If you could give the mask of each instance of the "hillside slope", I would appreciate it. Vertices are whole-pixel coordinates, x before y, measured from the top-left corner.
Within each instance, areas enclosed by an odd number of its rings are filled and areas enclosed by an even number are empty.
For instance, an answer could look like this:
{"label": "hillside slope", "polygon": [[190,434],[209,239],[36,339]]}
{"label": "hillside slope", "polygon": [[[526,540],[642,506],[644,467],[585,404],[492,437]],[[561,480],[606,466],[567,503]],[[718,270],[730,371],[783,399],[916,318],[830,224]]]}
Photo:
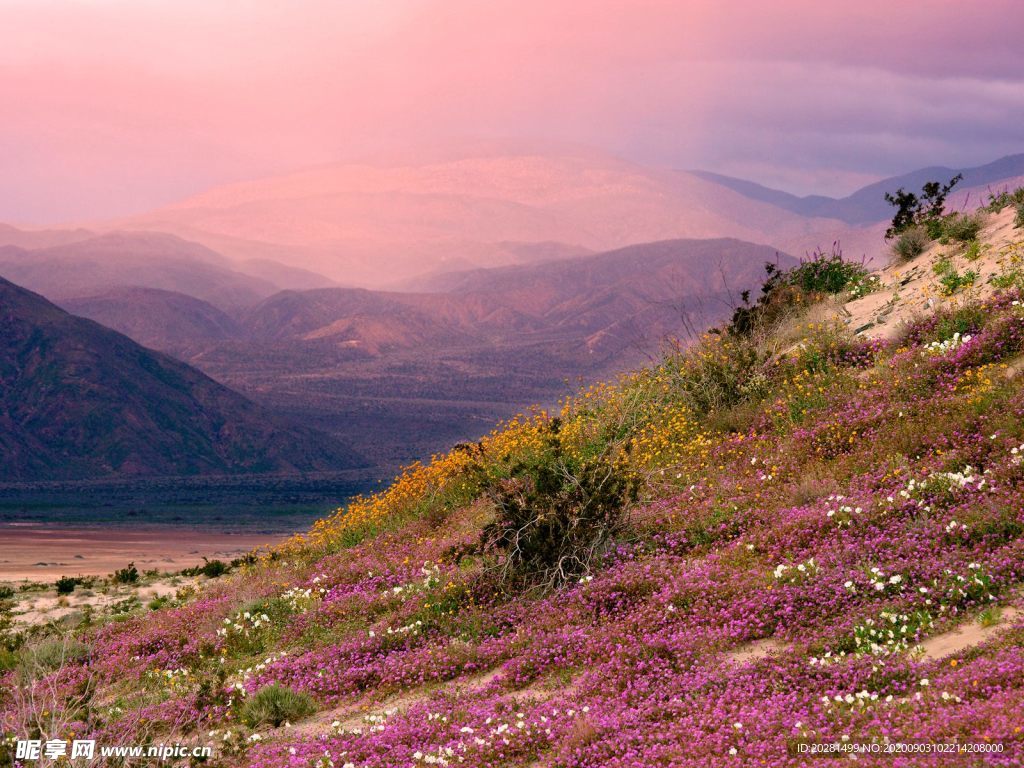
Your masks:
{"label": "hillside slope", "polygon": [[68,314],[39,296],[0,277],[0,480],[50,480],[119,474],[152,475],[239,472],[304,471],[352,466],[360,460],[353,452],[326,436],[282,423],[251,402],[182,363],[142,347],[126,337],[93,322]]}
{"label": "hillside slope", "polygon": [[[1024,378],[1016,372],[1024,350],[1024,275],[1019,258],[1008,256],[988,291],[974,295],[962,284],[901,324],[891,338],[866,339],[842,320],[878,284],[855,267],[828,256],[785,273],[727,329],[640,372],[580,392],[556,414],[534,413],[506,423],[481,441],[408,468],[389,488],[354,502],[254,563],[159,611],[74,631],[81,650],[62,669],[32,664],[33,645],[21,653],[0,691],[0,730],[46,738],[69,729],[106,741],[141,739],[212,745],[221,765],[281,768],[445,765],[591,768],[848,765],[856,748],[858,765],[920,767],[925,744],[950,745],[938,764],[1018,767],[1024,758],[1024,459]],[[1014,211],[989,215],[982,237],[1002,230]],[[1024,231],[1017,228],[1006,248],[1021,254]]]}
{"label": "hillside slope", "polygon": [[139,287],[114,288],[99,295],[67,299],[58,303],[71,314],[90,319],[125,335],[147,347],[173,353],[180,358],[215,343],[244,338],[246,334],[238,322],[222,311],[207,302],[178,292]]}

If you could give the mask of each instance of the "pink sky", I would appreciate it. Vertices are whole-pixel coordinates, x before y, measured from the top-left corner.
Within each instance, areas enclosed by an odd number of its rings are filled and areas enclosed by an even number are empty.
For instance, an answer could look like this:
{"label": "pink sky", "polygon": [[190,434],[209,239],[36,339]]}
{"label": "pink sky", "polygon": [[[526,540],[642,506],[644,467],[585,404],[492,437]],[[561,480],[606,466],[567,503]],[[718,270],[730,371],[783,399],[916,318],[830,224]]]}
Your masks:
{"label": "pink sky", "polygon": [[971,165],[1024,149],[1024,2],[993,0],[980,4],[935,0],[831,2],[802,0],[759,2],[663,0],[291,0],[287,2],[128,0],[0,0],[0,221],[40,223],[113,216],[147,209],[224,182],[328,162],[477,138],[517,138],[586,144],[652,165],[715,170],[802,192],[844,193],[873,178],[929,164]]}

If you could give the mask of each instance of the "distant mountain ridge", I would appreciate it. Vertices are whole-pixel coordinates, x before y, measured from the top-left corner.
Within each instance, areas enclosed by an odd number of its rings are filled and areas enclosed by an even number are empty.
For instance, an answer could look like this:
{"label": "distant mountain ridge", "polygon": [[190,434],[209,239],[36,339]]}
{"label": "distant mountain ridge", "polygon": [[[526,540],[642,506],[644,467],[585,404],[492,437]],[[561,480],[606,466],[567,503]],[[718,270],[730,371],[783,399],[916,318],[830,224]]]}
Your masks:
{"label": "distant mountain ridge", "polygon": [[[551,404],[567,391],[566,381],[614,374],[648,361],[669,337],[687,339],[729,316],[742,291],[760,286],[766,261],[789,267],[797,260],[771,248],[731,239],[665,241],[632,246],[618,251],[533,264],[452,273],[423,280],[414,292],[378,291],[362,288],[332,288],[276,293],[237,317],[242,337],[204,340],[184,352],[184,359],[221,382],[274,409],[332,433],[375,461],[407,462],[480,434],[477,430],[533,404]],[[102,316],[94,299],[68,305],[95,318],[122,316],[121,330],[151,330],[144,306],[129,295],[118,310]],[[153,346],[182,354],[174,325],[169,325],[167,338],[147,337]]]}
{"label": "distant mountain ridge", "polygon": [[31,232],[0,225],[0,273],[18,284],[57,300],[94,296],[115,289],[138,287],[180,292],[207,301],[222,309],[231,311],[250,306],[284,288],[306,289],[334,285],[332,281],[316,273],[261,258],[234,262],[206,246],[167,233],[114,231],[101,234],[81,229]]}
{"label": "distant mountain ridge", "polygon": [[318,270],[344,285],[377,288],[399,285],[425,275],[474,268],[488,268],[540,261],[552,253],[568,257],[583,252],[603,252],[635,244],[662,240],[730,237],[767,244],[789,253],[802,253],[818,245],[829,246],[838,236],[857,254],[876,239],[876,233],[853,229],[834,219],[811,219],[745,196],[695,175],[648,167],[597,152],[569,151],[551,155],[500,149],[459,158],[398,164],[335,164],[218,187],[157,210],[105,224],[125,229],[166,231],[202,243],[239,261],[256,253],[273,254],[273,259]]}
{"label": "distant mountain ridge", "polygon": [[0,480],[56,480],[118,475],[166,475],[245,472],[286,472],[342,469],[363,464],[361,457],[338,441],[309,429],[290,425],[194,369],[163,354],[147,350],[130,339],[89,320],[70,315],[38,295],[0,277]]}
{"label": "distant mountain ridge", "polygon": [[742,290],[758,286],[768,261],[789,265],[796,260],[771,248],[731,239],[707,240],[673,240],[637,245],[606,253],[532,264],[452,273],[424,280],[420,292],[396,292],[335,288],[277,293],[251,309],[239,321],[252,340],[332,341],[378,354],[387,349],[414,348],[429,343],[441,345],[439,351],[475,344],[522,344],[536,334],[552,340],[585,342],[586,336],[633,319],[649,335],[665,336],[680,319],[660,317],[664,303],[671,302],[677,311],[693,314],[694,325],[703,327],[733,309]]}
{"label": "distant mountain ridge", "polygon": [[172,353],[177,356],[213,343],[243,338],[247,335],[238,322],[226,313],[209,303],[183,293],[143,287],[113,288],[97,296],[69,299],[59,302],[60,306],[70,313],[96,321],[131,338],[144,346]]}
{"label": "distant mountain ridge", "polygon": [[1024,153],[1004,157],[982,166],[956,169],[940,166],[919,169],[905,174],[884,179],[866,186],[843,198],[814,195],[801,197],[749,181],[705,171],[692,171],[688,172],[737,192],[753,200],[762,201],[802,216],[832,218],[853,225],[865,225],[879,222],[891,217],[893,208],[884,200],[884,194],[902,187],[911,191],[917,191],[928,181],[947,181],[959,173],[964,175],[958,189],[976,188],[1024,177]]}
{"label": "distant mountain ridge", "polygon": [[[117,227],[166,231],[203,243],[236,259],[263,252],[276,260],[318,269],[342,284],[373,288],[401,285],[425,275],[532,262],[531,249],[602,252],[638,243],[674,239],[734,237],[750,242],[766,243],[789,253],[806,253],[840,240],[849,256],[884,257],[881,223],[889,214],[882,194],[901,185],[916,189],[930,178],[954,175],[953,169],[927,168],[870,185],[841,200],[817,196],[803,198],[746,181],[703,171],[676,171],[648,167],[595,151],[565,149],[553,154],[496,146],[484,151],[439,159],[376,164],[334,164],[214,188],[160,209],[111,223]],[[962,189],[980,188],[1024,173],[1024,157],[1012,156],[966,171]]]}

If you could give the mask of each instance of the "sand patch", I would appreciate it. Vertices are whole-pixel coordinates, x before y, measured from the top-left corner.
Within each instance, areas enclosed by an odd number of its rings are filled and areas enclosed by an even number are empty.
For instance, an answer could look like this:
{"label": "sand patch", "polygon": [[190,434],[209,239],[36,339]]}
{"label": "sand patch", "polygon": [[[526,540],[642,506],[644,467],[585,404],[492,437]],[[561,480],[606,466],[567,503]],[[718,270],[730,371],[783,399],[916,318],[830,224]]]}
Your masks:
{"label": "sand patch", "polygon": [[953,630],[929,638],[920,644],[923,649],[922,657],[931,660],[943,658],[963,651],[976,646],[988,640],[1011,625],[1015,619],[1021,615],[1021,611],[1014,608],[1004,608],[999,621],[992,625],[986,627],[975,621],[969,622]]}
{"label": "sand patch", "polygon": [[91,610],[97,615],[102,615],[118,603],[135,598],[144,606],[157,597],[173,598],[180,589],[197,586],[203,579],[199,577],[185,577],[166,575],[158,577],[148,577],[141,583],[134,585],[97,584],[92,587],[77,587],[70,595],[58,596],[54,589],[23,591],[16,593],[14,609],[12,615],[15,623],[24,626],[32,626],[60,620],[65,617]]}
{"label": "sand patch", "polygon": [[726,659],[735,664],[742,664],[762,659],[785,651],[789,648],[783,643],[773,638],[765,638],[742,645],[725,653]]}
{"label": "sand patch", "polygon": [[275,544],[287,537],[281,534],[241,533],[167,526],[117,526],[111,525],[79,526],[39,523],[2,523],[0,527],[0,582],[37,581],[52,581],[62,576],[105,576],[133,561],[139,570],[176,571],[203,563],[203,558],[230,560],[263,545]]}

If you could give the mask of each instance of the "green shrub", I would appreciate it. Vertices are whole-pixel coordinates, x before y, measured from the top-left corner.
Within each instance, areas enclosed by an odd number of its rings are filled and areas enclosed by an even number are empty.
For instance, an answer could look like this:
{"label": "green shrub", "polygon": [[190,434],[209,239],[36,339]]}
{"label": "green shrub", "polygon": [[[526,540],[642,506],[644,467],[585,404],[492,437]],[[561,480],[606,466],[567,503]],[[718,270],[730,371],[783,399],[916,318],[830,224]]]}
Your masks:
{"label": "green shrub", "polygon": [[57,595],[64,595],[71,594],[79,583],[81,583],[81,580],[76,578],[63,576],[55,582],[55,584]]}
{"label": "green shrub", "polygon": [[1017,228],[1024,228],[1024,201],[1016,204],[1015,209],[1016,213],[1015,214],[1014,226]]}
{"label": "green shrub", "polygon": [[18,667],[18,675],[23,682],[44,677],[66,665],[73,664],[83,661],[88,655],[88,647],[82,643],[69,637],[51,638],[34,645],[23,648],[21,652]]}
{"label": "green shrub", "polygon": [[967,214],[959,213],[954,213],[943,218],[941,224],[942,236],[952,240],[967,243],[976,239],[984,224],[984,219],[980,213]]}
{"label": "green shrub", "polygon": [[133,584],[139,581],[139,573],[133,562],[130,562],[126,568],[120,569],[114,572],[113,579],[114,583],[129,584]]}
{"label": "green shrub", "polygon": [[667,359],[663,368],[672,381],[672,392],[697,414],[705,415],[735,406],[747,401],[760,399],[772,386],[763,373],[763,356],[752,338],[730,334],[710,338],[685,356]]}
{"label": "green shrub", "polygon": [[209,578],[216,578],[228,572],[231,568],[225,563],[219,559],[209,560],[204,559],[204,564],[201,569],[202,574]]}
{"label": "green shrub", "polygon": [[971,269],[962,274],[953,266],[950,256],[943,256],[935,262],[933,269],[940,279],[945,295],[953,295],[961,289],[974,284],[979,274]]}
{"label": "green shrub", "polygon": [[147,607],[151,610],[159,610],[172,602],[168,596],[158,596],[147,602]]}
{"label": "green shrub", "polygon": [[132,595],[124,599],[116,602],[111,605],[109,610],[112,615],[127,615],[139,608],[141,603],[137,596]]}
{"label": "green shrub", "polygon": [[0,587],[0,654],[6,658],[7,662],[0,663],[0,672],[10,668],[10,654],[17,650],[24,641],[24,634],[17,629],[13,614],[14,603],[13,599],[14,591],[8,587]]}
{"label": "green shrub", "polygon": [[801,261],[799,265],[787,271],[779,273],[779,281],[802,289],[810,293],[838,294],[867,276],[867,270],[863,265],[843,259],[837,244],[829,254],[819,249],[809,259]]}
{"label": "green shrub", "polygon": [[957,174],[945,185],[932,181],[923,184],[920,196],[900,188],[894,193],[885,193],[884,199],[897,209],[885,236],[888,241],[917,226],[925,226],[933,239],[941,235],[941,222],[944,212],[945,200],[949,193],[962,178],[962,174]]}
{"label": "green shrub", "polygon": [[204,557],[204,565],[182,569],[181,574],[185,576],[195,576],[202,575],[211,578],[216,578],[230,571],[232,566],[218,559],[210,560]]}
{"label": "green shrub", "polygon": [[968,243],[963,255],[965,259],[972,262],[978,260],[981,256],[984,250],[987,250],[987,247],[984,249],[978,240],[973,240]]}
{"label": "green shrub", "polygon": [[733,335],[748,336],[758,331],[769,331],[780,320],[791,316],[793,308],[808,306],[828,296],[847,291],[857,295],[864,295],[877,286],[877,280],[872,279],[864,265],[845,260],[837,242],[829,253],[819,249],[798,265],[788,270],[780,270],[774,263],[765,264],[766,277],[757,301],[751,305],[749,290],[741,293],[742,305],[736,308],[727,330]]}
{"label": "green shrub", "polygon": [[247,700],[241,710],[241,720],[252,729],[265,724],[277,727],[286,722],[292,722],[315,712],[316,708],[314,700],[306,693],[293,690],[279,684],[272,684],[261,689]]}
{"label": "green shrub", "polygon": [[997,194],[989,192],[989,200],[984,209],[993,213],[998,213],[1009,206],[1019,206],[1024,205],[1024,187],[1020,187],[1012,191],[1005,189]]}
{"label": "green shrub", "polygon": [[901,261],[908,261],[924,253],[931,243],[932,239],[924,226],[913,226],[901,232],[896,238],[892,246],[892,254]]}
{"label": "green shrub", "polygon": [[639,481],[617,466],[614,446],[607,447],[597,455],[582,458],[563,448],[559,419],[551,422],[544,450],[511,466],[507,476],[499,478],[482,477],[484,492],[494,506],[495,518],[481,533],[480,548],[484,554],[498,555],[500,560],[492,569],[503,585],[530,586],[552,589],[586,574],[624,528],[627,507],[638,499]]}

